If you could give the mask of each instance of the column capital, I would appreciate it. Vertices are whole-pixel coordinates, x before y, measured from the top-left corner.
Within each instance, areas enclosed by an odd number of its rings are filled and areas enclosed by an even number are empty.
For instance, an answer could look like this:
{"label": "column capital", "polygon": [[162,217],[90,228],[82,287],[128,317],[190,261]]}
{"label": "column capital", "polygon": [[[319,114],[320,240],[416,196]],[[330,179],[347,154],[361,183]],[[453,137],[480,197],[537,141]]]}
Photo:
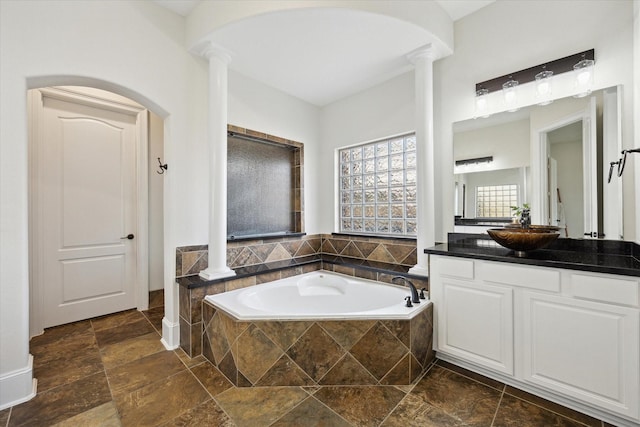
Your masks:
{"label": "column capital", "polygon": [[437,55],[436,48],[430,43],[429,43],[414,50],[406,55],[407,60],[413,64],[423,60],[427,60],[432,62],[436,59]]}
{"label": "column capital", "polygon": [[233,55],[229,50],[209,40],[205,40],[193,46],[190,51],[195,54],[203,57],[209,60],[213,59],[217,59],[227,64],[231,62]]}

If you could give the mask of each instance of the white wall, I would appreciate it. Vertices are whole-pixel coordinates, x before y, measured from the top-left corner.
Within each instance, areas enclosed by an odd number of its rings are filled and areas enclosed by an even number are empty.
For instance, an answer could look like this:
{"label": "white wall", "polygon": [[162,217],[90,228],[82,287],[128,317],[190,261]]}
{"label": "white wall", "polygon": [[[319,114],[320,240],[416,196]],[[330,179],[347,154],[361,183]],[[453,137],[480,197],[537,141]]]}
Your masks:
{"label": "white wall", "polygon": [[[493,161],[486,164],[476,165],[483,170],[495,170],[530,166],[529,144],[530,134],[529,119],[524,119],[516,121],[478,129],[454,133],[454,160],[459,160],[493,156]],[[475,165],[453,167],[456,173],[462,173],[470,171]]]}
{"label": "white wall", "polygon": [[164,289],[164,210],[163,199],[165,174],[158,174],[159,168],[158,157],[165,164],[164,147],[164,121],[158,116],[150,111],[148,121],[148,192],[148,230],[149,248],[148,252],[149,258],[149,291]]}
{"label": "white wall", "polygon": [[304,143],[304,203],[305,219],[304,230],[308,235],[322,232],[318,215],[318,200],[315,195],[319,190],[322,181],[318,179],[318,164],[317,160],[320,156],[321,148],[319,140],[320,128],[320,109],[308,103],[260,83],[239,73],[229,70],[229,101],[228,120],[230,124],[245,128]]}
{"label": "white wall", "polygon": [[319,164],[319,180],[325,184],[318,188],[318,204],[321,208],[319,215],[320,227],[326,234],[336,231],[334,226],[336,203],[337,198],[334,187],[335,173],[334,157],[336,148],[366,142],[415,130],[414,81],[414,72],[409,72],[388,81],[371,89],[323,107],[321,114],[321,139],[322,149],[317,160]]}

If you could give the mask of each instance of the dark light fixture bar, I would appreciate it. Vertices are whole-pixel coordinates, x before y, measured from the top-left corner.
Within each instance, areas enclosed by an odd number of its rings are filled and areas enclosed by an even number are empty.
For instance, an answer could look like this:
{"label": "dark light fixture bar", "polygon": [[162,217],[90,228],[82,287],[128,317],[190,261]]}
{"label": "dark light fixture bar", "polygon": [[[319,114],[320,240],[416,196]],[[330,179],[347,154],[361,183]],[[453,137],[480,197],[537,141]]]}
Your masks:
{"label": "dark light fixture bar", "polygon": [[535,76],[543,70],[552,71],[554,76],[566,72],[573,71],[573,66],[583,59],[595,60],[595,50],[591,49],[586,51],[582,52],[522,70],[476,84],[476,92],[482,89],[486,89],[489,93],[503,89],[503,84],[510,80],[515,80],[521,85],[530,82],[535,81]]}
{"label": "dark light fixture bar", "polygon": [[461,166],[471,164],[484,163],[488,163],[493,161],[493,156],[486,156],[488,157],[483,157],[475,158],[460,160],[456,160],[455,163],[456,166]]}

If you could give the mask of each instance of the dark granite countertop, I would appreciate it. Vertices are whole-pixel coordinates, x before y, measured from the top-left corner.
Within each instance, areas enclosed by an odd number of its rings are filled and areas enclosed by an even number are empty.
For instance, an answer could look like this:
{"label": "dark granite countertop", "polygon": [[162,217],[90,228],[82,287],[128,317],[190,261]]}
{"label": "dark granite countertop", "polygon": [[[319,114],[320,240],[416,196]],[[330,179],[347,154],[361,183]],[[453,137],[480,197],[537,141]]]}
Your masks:
{"label": "dark granite countertop", "polygon": [[440,243],[423,251],[428,254],[449,256],[494,261],[595,272],[631,276],[640,276],[640,245],[631,242],[619,241],[571,239],[559,238],[549,248],[528,252],[525,257],[517,257],[513,251],[502,247],[485,235],[479,234],[449,233],[448,243]]}

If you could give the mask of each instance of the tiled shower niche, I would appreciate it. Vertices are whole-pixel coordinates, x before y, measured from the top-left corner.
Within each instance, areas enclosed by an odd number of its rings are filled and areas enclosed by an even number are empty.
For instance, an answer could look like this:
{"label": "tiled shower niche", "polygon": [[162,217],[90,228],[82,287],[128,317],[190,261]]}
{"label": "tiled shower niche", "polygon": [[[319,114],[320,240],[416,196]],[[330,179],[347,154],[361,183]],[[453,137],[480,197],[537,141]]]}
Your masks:
{"label": "tiled shower niche", "polygon": [[431,304],[411,320],[265,321],[240,322],[205,301],[203,305],[203,355],[212,363],[235,385],[241,387],[266,386],[368,385],[408,385],[416,381],[435,358],[432,348],[432,330],[433,310]]}

